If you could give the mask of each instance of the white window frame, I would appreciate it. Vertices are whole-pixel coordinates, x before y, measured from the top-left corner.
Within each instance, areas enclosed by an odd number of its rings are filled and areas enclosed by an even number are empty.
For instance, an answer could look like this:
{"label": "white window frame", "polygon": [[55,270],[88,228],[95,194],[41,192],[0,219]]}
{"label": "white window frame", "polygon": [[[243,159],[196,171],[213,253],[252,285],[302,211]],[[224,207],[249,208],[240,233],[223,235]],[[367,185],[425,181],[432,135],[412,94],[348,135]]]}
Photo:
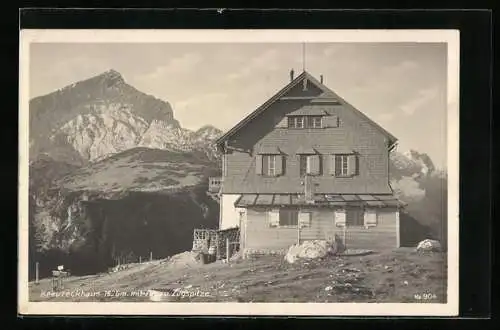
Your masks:
{"label": "white window frame", "polygon": [[337,155],[337,157],[340,157],[340,176],[347,176],[349,172],[348,164],[349,162],[349,155],[343,154],[341,155]]}
{"label": "white window frame", "polygon": [[263,161],[267,161],[267,168],[266,166],[267,172],[263,174],[265,175],[268,176],[275,176],[276,174],[276,155],[264,155],[263,157]]}
{"label": "white window frame", "polygon": [[[294,118],[294,124],[295,128],[305,128],[305,117],[303,116],[299,116]],[[299,127],[299,123],[300,121],[300,125]]]}
{"label": "white window frame", "polygon": [[[312,126],[309,128],[322,128],[322,116],[311,116],[311,118],[310,118],[312,121]],[[319,123],[315,120],[319,119]],[[320,125],[317,125],[318,124]]]}

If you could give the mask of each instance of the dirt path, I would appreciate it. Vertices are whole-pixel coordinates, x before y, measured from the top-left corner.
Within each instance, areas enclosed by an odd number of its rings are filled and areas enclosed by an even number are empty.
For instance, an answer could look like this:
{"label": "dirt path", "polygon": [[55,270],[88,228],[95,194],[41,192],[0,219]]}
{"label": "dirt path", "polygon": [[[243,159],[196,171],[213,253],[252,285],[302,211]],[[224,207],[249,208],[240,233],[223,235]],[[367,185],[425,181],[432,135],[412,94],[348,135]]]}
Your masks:
{"label": "dirt path", "polygon": [[30,300],[35,301],[187,301],[205,302],[226,301],[253,302],[434,302],[446,302],[446,254],[438,253],[423,255],[407,250],[398,250],[358,257],[334,257],[321,260],[300,261],[294,264],[287,264],[282,257],[269,256],[237,261],[227,264],[219,262],[207,265],[173,266],[165,261],[156,261],[132,266],[128,269],[117,272],[81,277],[66,278],[64,291],[52,293],[50,279],[42,279],[38,285],[30,283]]}

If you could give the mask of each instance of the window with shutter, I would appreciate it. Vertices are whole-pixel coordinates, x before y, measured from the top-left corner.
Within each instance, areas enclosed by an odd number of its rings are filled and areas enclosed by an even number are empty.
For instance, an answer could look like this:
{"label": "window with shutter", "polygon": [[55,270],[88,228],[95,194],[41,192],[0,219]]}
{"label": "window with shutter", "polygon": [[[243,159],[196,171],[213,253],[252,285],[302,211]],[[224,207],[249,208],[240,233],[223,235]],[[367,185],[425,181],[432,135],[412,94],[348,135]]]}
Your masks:
{"label": "window with shutter", "polygon": [[362,209],[358,209],[352,208],[353,209],[348,209],[346,213],[346,222],[348,226],[363,226],[364,224],[364,213]]}
{"label": "window with shutter", "polygon": [[348,176],[352,176],[357,175],[358,171],[357,166],[357,156],[354,154],[335,154],[330,159],[330,173],[334,175],[339,177]]}
{"label": "window with shutter", "polygon": [[284,157],[281,155],[275,155],[275,170],[274,175],[277,176],[282,175],[284,170]]}
{"label": "window with shutter", "polygon": [[323,119],[324,126],[330,128],[334,128],[339,127],[339,120],[338,116],[332,115],[328,116],[325,116]]}
{"label": "window with shutter", "polygon": [[335,218],[335,225],[338,227],[344,227],[346,224],[346,211],[343,209],[338,209],[340,210],[335,210],[334,214]]}
{"label": "window with shutter", "polygon": [[307,128],[322,128],[322,116],[307,116]]}
{"label": "window with shutter", "polygon": [[336,154],[338,155],[334,155],[334,166],[333,164],[335,176],[345,176],[349,175],[348,168],[348,155],[340,154]]}
{"label": "window with shutter", "polygon": [[330,169],[330,174],[332,175],[336,175],[336,156],[334,155],[330,155],[329,161]]}
{"label": "window with shutter", "polygon": [[258,155],[256,162],[257,174],[268,176],[275,176],[283,174],[283,159],[282,155]]}
{"label": "window with shutter", "polygon": [[375,209],[366,209],[364,213],[364,226],[367,227],[373,227],[377,225],[377,213]]}
{"label": "window with shutter", "polygon": [[280,213],[278,209],[273,209],[275,210],[270,210],[267,215],[268,217],[269,226],[272,227],[278,227],[280,224]]}
{"label": "window with shutter", "polygon": [[357,174],[357,162],[356,155],[352,154],[353,155],[348,155],[347,159],[348,165],[348,175],[352,176]]}
{"label": "window with shutter", "polygon": [[255,163],[256,169],[256,174],[258,175],[262,175],[263,173],[263,156],[261,155],[256,155],[256,165]]}
{"label": "window with shutter", "polygon": [[291,128],[305,128],[305,117],[303,116],[289,116],[288,119],[288,127]]}
{"label": "window with shutter", "polygon": [[310,212],[300,212],[298,216],[299,227],[302,228],[310,227],[311,225],[312,213]]}
{"label": "window with shutter", "polygon": [[313,175],[319,175],[320,173],[320,156],[318,155],[310,155],[312,156],[308,156],[308,174]]}
{"label": "window with shutter", "polygon": [[299,155],[299,164],[300,176],[305,176],[306,174],[313,175],[320,175],[321,173],[321,156],[319,155]]}

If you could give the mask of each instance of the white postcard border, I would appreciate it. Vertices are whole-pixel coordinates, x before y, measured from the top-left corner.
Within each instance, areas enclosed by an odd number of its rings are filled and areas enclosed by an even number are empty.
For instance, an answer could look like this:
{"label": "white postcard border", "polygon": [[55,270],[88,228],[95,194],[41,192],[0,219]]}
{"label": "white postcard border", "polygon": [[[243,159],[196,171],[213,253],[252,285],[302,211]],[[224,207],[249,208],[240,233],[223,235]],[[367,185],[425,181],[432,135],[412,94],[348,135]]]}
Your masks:
{"label": "white postcard border", "polygon": [[[458,230],[459,206],[459,166],[459,30],[454,30],[20,30],[19,129],[19,145],[18,272],[18,313],[24,315],[207,315],[296,315],[319,316],[457,316],[458,312],[459,235]],[[29,134],[28,130],[29,96],[29,45],[36,42],[51,43],[156,43],[160,42],[207,43],[219,42],[232,43],[250,43],[279,42],[283,43],[322,42],[334,43],[347,42],[442,42],[448,45],[448,64],[447,95],[448,114],[447,137],[448,205],[448,263],[447,304],[423,303],[167,303],[127,302],[121,303],[99,302],[29,302],[28,295],[28,197]]]}

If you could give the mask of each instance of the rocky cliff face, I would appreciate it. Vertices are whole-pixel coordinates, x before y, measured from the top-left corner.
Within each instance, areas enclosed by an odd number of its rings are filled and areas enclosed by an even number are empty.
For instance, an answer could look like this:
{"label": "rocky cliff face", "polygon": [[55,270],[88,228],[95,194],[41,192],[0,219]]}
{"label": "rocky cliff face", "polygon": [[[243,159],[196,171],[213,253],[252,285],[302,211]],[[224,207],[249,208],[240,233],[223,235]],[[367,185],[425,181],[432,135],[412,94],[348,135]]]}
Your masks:
{"label": "rocky cliff face", "polygon": [[182,128],[174,118],[172,109],[169,103],[143,93],[126,83],[121,74],[112,69],[95,77],[70,85],[50,94],[30,100],[30,160],[36,159],[41,155],[46,155],[55,160],[77,165],[82,165],[102,159],[110,155],[135,147],[160,148],[169,150],[198,151],[204,152],[210,157],[216,157],[210,146],[210,134],[200,141],[200,136],[209,131],[220,133],[216,128],[208,127],[195,132]]}

